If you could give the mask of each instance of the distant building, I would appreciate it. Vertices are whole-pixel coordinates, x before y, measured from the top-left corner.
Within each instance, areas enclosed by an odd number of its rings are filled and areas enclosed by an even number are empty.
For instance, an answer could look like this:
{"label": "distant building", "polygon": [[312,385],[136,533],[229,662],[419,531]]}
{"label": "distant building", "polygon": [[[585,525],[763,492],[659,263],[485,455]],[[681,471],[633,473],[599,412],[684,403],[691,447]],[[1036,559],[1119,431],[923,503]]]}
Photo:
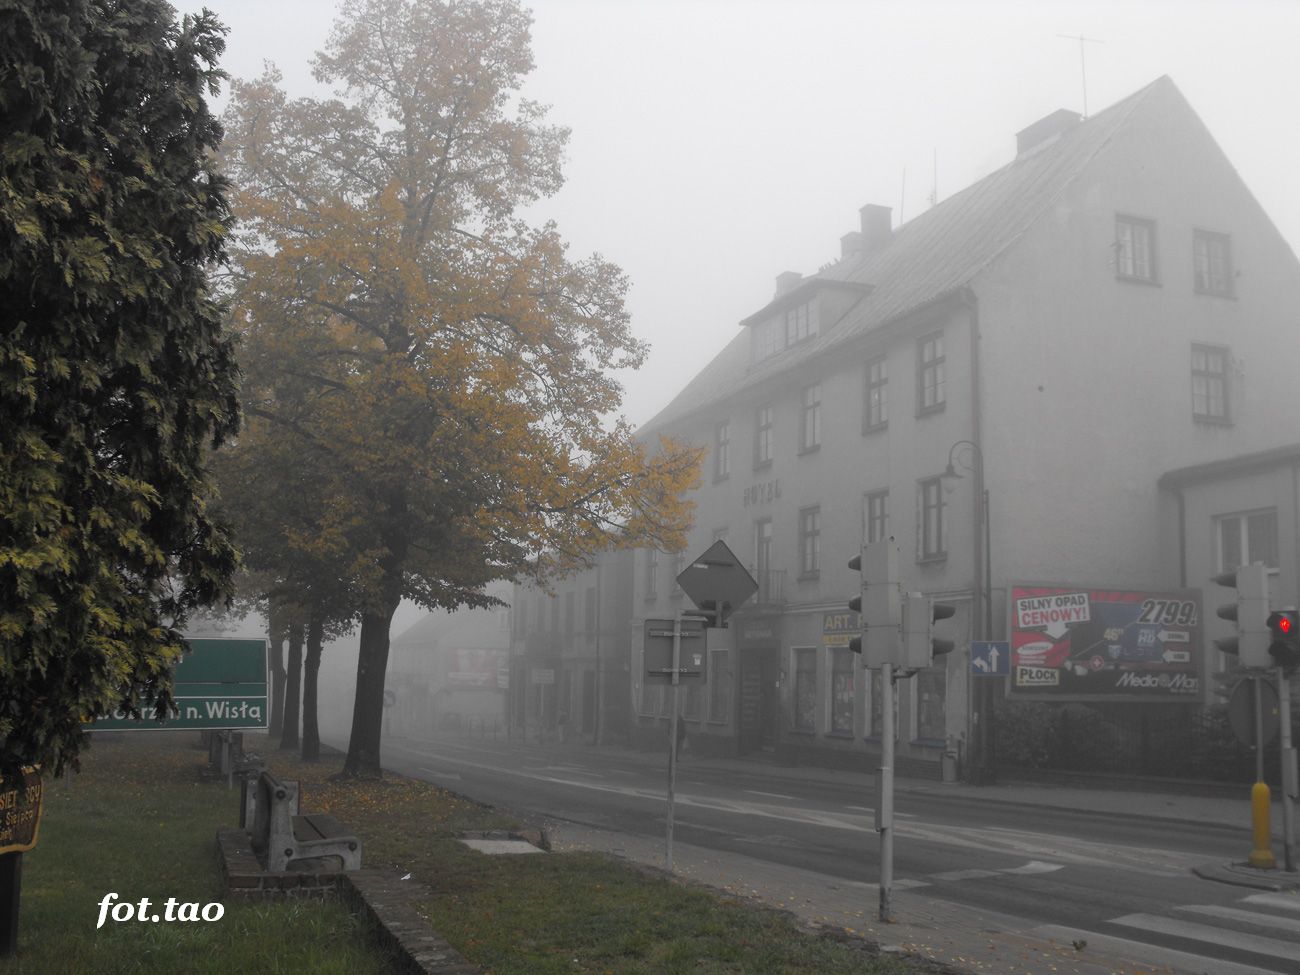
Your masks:
{"label": "distant building", "polygon": [[604,552],[593,567],[556,582],[551,592],[528,586],[516,586],[513,594],[514,628],[510,668],[511,734],[539,739],[618,743],[629,741],[632,644],[631,619],[632,552],[627,551]]}
{"label": "distant building", "polygon": [[[1014,161],[896,229],[886,206],[865,205],[836,262],[813,275],[781,274],[772,300],[742,322],[738,334],[641,432],[682,437],[709,448],[688,555],[722,538],[755,574],[760,593],[733,618],[725,645],[709,652],[709,684],[689,692],[686,715],[693,747],[730,753],[769,748],[793,759],[855,762],[879,747],[881,687],[844,645],[857,624],[845,607],[859,580],[845,565],[863,542],[892,536],[901,549],[903,586],[954,602],[957,650],[898,686],[900,765],[936,769],[944,752],[966,754],[973,733],[971,701],[983,684],[1022,697],[1097,699],[1138,705],[1199,705],[1211,700],[1209,675],[1225,666],[1209,640],[1223,633],[1211,610],[1183,609],[1180,631],[1146,626],[1141,641],[1167,640],[1163,661],[1143,662],[1117,627],[1096,624],[1096,650],[1063,666],[1027,667],[1006,679],[971,679],[970,641],[1011,635],[1009,593],[1087,592],[1123,591],[1124,599],[1206,584],[1206,572],[1267,549],[1278,557],[1277,600],[1297,602],[1293,446],[1300,438],[1293,374],[1300,355],[1300,263],[1171,80],[1164,77],[1088,120],[1062,110],[1019,132]],[[682,558],[643,550],[633,560],[629,618],[609,631],[629,636],[634,737],[653,746],[665,731],[666,693],[641,679],[639,624],[684,606],[673,585]],[[549,606],[551,633],[570,617],[567,592]],[[1064,643],[1049,627],[1042,642],[1045,661]],[[1177,681],[1146,679],[1161,668],[1179,671]],[[1015,625],[1038,625],[1027,611]]]}
{"label": "distant building", "polygon": [[504,607],[433,612],[391,640],[386,685],[388,697],[386,730],[399,735],[420,735],[443,731],[497,731],[505,735],[511,625],[510,584],[495,584],[487,591],[507,603]]}

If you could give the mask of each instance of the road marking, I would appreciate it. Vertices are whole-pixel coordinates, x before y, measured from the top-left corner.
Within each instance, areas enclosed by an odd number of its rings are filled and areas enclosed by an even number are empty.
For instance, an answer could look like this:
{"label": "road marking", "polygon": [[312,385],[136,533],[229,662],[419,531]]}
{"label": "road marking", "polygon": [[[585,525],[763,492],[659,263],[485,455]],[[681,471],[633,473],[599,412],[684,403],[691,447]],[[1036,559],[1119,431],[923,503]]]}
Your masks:
{"label": "road marking", "polygon": [[1138,913],[1110,919],[1108,923],[1160,933],[1189,940],[1208,943],[1295,962],[1300,957],[1300,945],[1253,934],[1246,934],[1220,927],[1178,920],[1157,915]]}
{"label": "road marking", "polygon": [[1048,939],[1063,945],[1078,941],[1086,942],[1086,951],[1093,962],[1105,957],[1148,965],[1160,971],[1172,970],[1194,972],[1211,972],[1215,975],[1277,975],[1276,971],[1175,950],[1165,947],[1084,930],[1053,925],[1042,925],[1025,932],[1029,935]]}
{"label": "road marking", "polygon": [[794,801],[797,801],[797,797],[788,795],[766,792],[755,790],[742,790],[747,794]]}
{"label": "road marking", "polygon": [[1000,872],[996,870],[982,869],[971,869],[957,870],[929,875],[931,881],[944,882],[957,882],[966,880],[990,878],[998,876]]}
{"label": "road marking", "polygon": [[1052,872],[1063,869],[1065,865],[1032,860],[1020,867],[1004,869],[999,872],[1015,875],[1032,875]]}
{"label": "road marking", "polygon": [[1279,908],[1286,910],[1300,912],[1300,898],[1290,894],[1275,893],[1254,894],[1243,898],[1243,902]]}
{"label": "road marking", "polygon": [[1237,921],[1247,924],[1300,934],[1300,918],[1292,918],[1214,905],[1184,905],[1174,909],[1178,911]]}

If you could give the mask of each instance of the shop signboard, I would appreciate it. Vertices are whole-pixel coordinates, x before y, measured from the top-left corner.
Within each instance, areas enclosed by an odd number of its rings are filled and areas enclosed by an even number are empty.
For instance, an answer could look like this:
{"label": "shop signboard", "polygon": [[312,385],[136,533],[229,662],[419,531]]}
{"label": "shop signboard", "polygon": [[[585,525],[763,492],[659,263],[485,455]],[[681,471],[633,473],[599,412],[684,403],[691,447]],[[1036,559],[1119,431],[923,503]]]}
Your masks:
{"label": "shop signboard", "polygon": [[1015,583],[1010,590],[1011,694],[1022,698],[1134,700],[1184,702],[1198,697],[1203,630],[1199,590],[1136,590]]}

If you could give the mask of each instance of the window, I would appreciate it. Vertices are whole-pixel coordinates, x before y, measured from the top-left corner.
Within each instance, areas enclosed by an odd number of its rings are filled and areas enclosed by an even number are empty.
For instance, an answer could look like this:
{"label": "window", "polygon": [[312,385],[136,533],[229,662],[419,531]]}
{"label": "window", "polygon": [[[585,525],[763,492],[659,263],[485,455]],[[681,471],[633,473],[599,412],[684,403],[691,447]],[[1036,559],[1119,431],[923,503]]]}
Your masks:
{"label": "window", "polygon": [[1260,511],[1222,516],[1217,519],[1219,550],[1219,571],[1224,572],[1232,571],[1242,565],[1260,561],[1272,568],[1278,567],[1279,536],[1276,509],[1269,509]]}
{"label": "window", "polygon": [[816,725],[817,684],[816,679],[816,651],[812,648],[798,648],[793,650],[795,669],[793,713],[793,730],[800,732],[815,732]]}
{"label": "window", "polygon": [[572,638],[575,628],[575,593],[570,591],[565,594],[565,632],[568,637]]}
{"label": "window", "polygon": [[767,320],[754,326],[753,339],[754,361],[759,362],[781,351],[781,343],[783,336],[780,322],[775,320]]}
{"label": "window", "polygon": [[941,658],[938,668],[918,672],[915,681],[916,688],[917,720],[916,734],[918,739],[946,740],[946,671],[942,662],[946,658]]}
{"label": "window", "polygon": [[730,430],[729,421],[723,421],[715,427],[715,438],[714,459],[715,463],[714,476],[714,481],[720,481],[725,479],[729,476],[730,470],[729,447],[730,443]]}
{"label": "window", "polygon": [[756,416],[756,428],[754,464],[755,468],[771,464],[773,456],[773,410],[770,404],[759,407]]}
{"label": "window", "polygon": [[684,552],[674,553],[672,565],[672,573],[673,579],[672,596],[679,599],[684,597],[685,594],[677,580],[678,577],[686,567],[686,557]]}
{"label": "window", "polygon": [[800,563],[800,577],[814,577],[818,575],[820,566],[820,507],[810,507],[799,510]]}
{"label": "window", "polygon": [[1224,423],[1229,420],[1227,397],[1227,386],[1229,355],[1226,349],[1209,346],[1193,345],[1191,349],[1191,374],[1193,418],[1199,421]]}
{"label": "window", "polygon": [[831,654],[831,678],[830,733],[834,735],[852,735],[853,731],[855,705],[854,666],[856,655],[846,648],[834,648]]}
{"label": "window", "polygon": [[866,368],[866,390],[863,429],[863,433],[881,430],[887,426],[888,409],[887,365],[885,356],[880,356],[869,361]]}
{"label": "window", "polygon": [[821,426],[821,384],[817,383],[803,388],[802,394],[802,416],[800,440],[800,452],[806,452],[814,450],[820,446]]}
{"label": "window", "polygon": [[682,700],[681,716],[685,720],[697,721],[700,719],[701,691],[698,680],[693,680],[686,684]]}
{"label": "window", "polygon": [[596,597],[597,591],[595,586],[587,586],[585,593],[585,610],[584,615],[586,632],[590,635],[595,635],[597,630],[597,601]]}
{"label": "window", "polygon": [[764,519],[755,522],[755,577],[759,587],[758,596],[761,602],[770,599],[773,595],[773,578],[771,570],[773,527],[771,519]]}
{"label": "window", "polygon": [[935,411],[942,409],[945,402],[945,358],[942,332],[921,339],[918,343],[918,414]]}
{"label": "window", "polygon": [[[879,671],[869,673],[869,694],[871,709],[871,717],[869,737],[879,739],[883,737],[883,711],[882,690],[885,686]],[[895,738],[897,738],[899,715],[897,685],[890,690],[893,701]]]}
{"label": "window", "polygon": [[787,345],[792,346],[809,338],[817,336],[817,324],[816,319],[812,312],[812,302],[805,302],[786,312],[785,320]]}
{"label": "window", "polygon": [[918,485],[918,512],[917,555],[918,561],[944,559],[946,555],[944,535],[946,515],[941,479],[937,477],[920,481]]}
{"label": "window", "polygon": [[869,542],[877,542],[889,537],[888,518],[888,489],[867,494],[865,500],[866,539]]}
{"label": "window", "polygon": [[729,652],[725,650],[714,650],[709,652],[709,718],[711,722],[725,723],[729,718],[729,706],[732,678],[729,663]]}
{"label": "window", "polygon": [[1194,290],[1199,293],[1231,297],[1233,293],[1233,276],[1228,235],[1196,230],[1193,243],[1194,271]]}
{"label": "window", "polygon": [[1119,216],[1116,222],[1116,240],[1115,245],[1117,275],[1123,279],[1153,283],[1157,281],[1154,241],[1155,222],[1131,217]]}
{"label": "window", "polygon": [[650,548],[647,552],[646,565],[646,588],[645,595],[647,599],[657,598],[658,592],[659,558],[659,551]]}

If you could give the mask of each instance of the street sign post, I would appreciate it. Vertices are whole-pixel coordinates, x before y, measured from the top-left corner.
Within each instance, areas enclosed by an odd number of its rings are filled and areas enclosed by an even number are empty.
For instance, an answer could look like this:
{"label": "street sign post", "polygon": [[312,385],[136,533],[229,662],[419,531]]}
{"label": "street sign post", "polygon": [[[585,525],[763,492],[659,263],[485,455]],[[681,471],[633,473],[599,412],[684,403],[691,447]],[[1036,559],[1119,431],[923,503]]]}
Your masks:
{"label": "street sign post", "polygon": [[971,646],[971,666],[973,675],[983,677],[1010,677],[1010,641],[972,641]]}
{"label": "street sign post", "polygon": [[[643,652],[646,670],[646,682],[651,684],[702,683],[705,677],[705,621],[693,619],[651,619],[645,621]],[[689,641],[679,649],[680,659],[674,664],[674,640]]]}
{"label": "street sign post", "polygon": [[160,722],[155,709],[147,702],[141,703],[141,718],[132,718],[124,709],[100,716],[86,726],[88,731],[225,730],[265,729],[269,726],[266,641],[262,639],[186,639],[188,651],[176,665],[173,676],[175,708]]}
{"label": "street sign post", "polygon": [[722,626],[735,609],[757,592],[759,585],[722,540],[717,540],[699,557],[688,564],[676,578],[677,584],[701,611],[714,613],[717,626]]}

